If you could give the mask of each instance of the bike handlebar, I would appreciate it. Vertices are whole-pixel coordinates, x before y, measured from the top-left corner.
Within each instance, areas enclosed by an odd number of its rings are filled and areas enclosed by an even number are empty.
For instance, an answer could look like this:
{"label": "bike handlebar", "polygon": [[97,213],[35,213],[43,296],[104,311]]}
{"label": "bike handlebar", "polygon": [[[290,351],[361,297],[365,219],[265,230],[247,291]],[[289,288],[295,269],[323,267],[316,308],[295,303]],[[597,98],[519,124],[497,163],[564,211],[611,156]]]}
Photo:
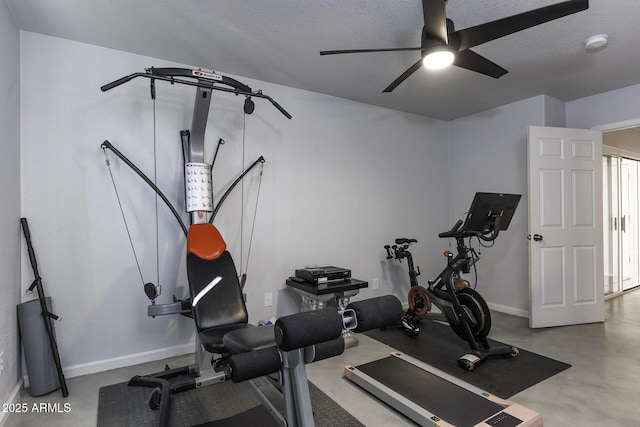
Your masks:
{"label": "bike handlebar", "polygon": [[460,229],[463,223],[463,220],[458,220],[454,225],[450,231],[439,233],[439,238],[454,238],[477,237],[484,241],[491,241],[495,240],[498,236],[500,228],[500,216],[495,216],[491,227],[489,230],[481,231],[474,231],[462,230]]}
{"label": "bike handlebar", "polygon": [[[384,248],[386,250],[387,254],[387,259],[391,259],[394,258],[394,255],[392,254],[390,245],[385,245]],[[394,246],[394,250],[395,252],[395,248]]]}
{"label": "bike handlebar", "polygon": [[461,226],[462,226],[463,222],[462,220],[458,220],[454,225],[450,231],[439,233],[438,237],[442,238],[457,237],[458,231]]}

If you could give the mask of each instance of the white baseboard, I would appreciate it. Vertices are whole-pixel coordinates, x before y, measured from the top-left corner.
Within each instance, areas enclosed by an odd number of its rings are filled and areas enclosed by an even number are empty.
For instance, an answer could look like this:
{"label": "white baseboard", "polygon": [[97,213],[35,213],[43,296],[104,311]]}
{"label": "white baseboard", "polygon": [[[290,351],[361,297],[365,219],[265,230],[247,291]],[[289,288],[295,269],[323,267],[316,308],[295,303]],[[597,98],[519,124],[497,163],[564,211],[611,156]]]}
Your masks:
{"label": "white baseboard", "polygon": [[192,353],[195,351],[195,342],[187,344],[128,355],[82,364],[64,367],[63,370],[66,378],[71,378],[75,377],[134,365]]}
{"label": "white baseboard", "polygon": [[[24,380],[20,379],[10,394],[5,404],[10,404],[16,402],[20,391],[23,385],[23,381]],[[12,412],[8,412],[0,411],[0,427],[3,427],[7,422],[11,413]]]}
{"label": "white baseboard", "polygon": [[[519,317],[528,318],[529,316],[529,311],[492,303],[487,303],[490,310],[512,315]],[[406,310],[409,308],[408,302],[403,302],[402,305],[403,309]],[[432,306],[432,309],[436,310],[438,309]]]}
{"label": "white baseboard", "polygon": [[487,303],[489,309],[495,311],[516,316],[518,317],[529,318],[529,311],[501,305],[492,303]]}

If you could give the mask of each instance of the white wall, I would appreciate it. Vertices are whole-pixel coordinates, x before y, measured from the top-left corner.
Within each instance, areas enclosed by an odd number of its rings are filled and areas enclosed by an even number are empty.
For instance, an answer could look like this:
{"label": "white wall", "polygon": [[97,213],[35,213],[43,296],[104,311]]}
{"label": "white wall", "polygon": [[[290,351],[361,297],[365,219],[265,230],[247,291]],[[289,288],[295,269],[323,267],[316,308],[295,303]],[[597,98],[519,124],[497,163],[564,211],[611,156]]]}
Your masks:
{"label": "white wall", "polygon": [[[0,403],[6,402],[15,391],[20,375],[20,356],[16,310],[16,306],[19,302],[20,274],[19,270],[21,233],[20,228],[20,71],[20,44],[19,31],[13,20],[5,2],[0,2],[0,76],[0,130],[2,137],[0,141],[0,199],[2,206],[0,210],[0,353],[3,353],[3,368],[0,378]],[[3,423],[4,414],[0,412],[0,424]]]}
{"label": "white wall", "polygon": [[[207,137],[207,157],[220,137],[226,140],[214,169],[217,197],[241,170],[243,138],[246,165],[262,154],[266,157],[246,289],[252,322],[290,310],[298,301],[282,284],[295,268],[310,264],[351,267],[355,277],[367,280],[381,278],[380,290],[365,289],[357,298],[393,293],[404,300],[408,286],[406,265],[385,261],[382,246],[401,236],[419,239],[413,254],[425,280],[439,273],[445,261],[439,256],[448,243],[435,237],[464,215],[476,190],[522,193],[523,197],[511,227],[492,248],[481,251],[479,290],[493,308],[519,315],[528,314],[526,128],[530,125],[585,127],[640,117],[638,86],[565,103],[543,95],[449,122],[436,120],[238,77],[276,99],[295,117],[289,121],[267,103],[256,99],[256,113],[243,118],[241,98],[217,93],[212,104]],[[17,145],[2,144],[2,200],[10,200],[0,215],[3,237],[2,280],[10,284],[21,279],[15,268],[21,240],[18,224],[21,194],[22,214],[29,219],[46,290],[54,299],[54,310],[65,318],[57,327],[63,364],[69,376],[189,351],[193,337],[191,320],[176,316],[152,319],[146,316],[146,300],[99,143],[107,138],[153,178],[153,105],[149,98],[148,80],[138,79],[106,93],[99,92],[100,85],[150,66],[175,66],[155,59],[29,33],[21,33],[21,108],[18,99],[18,78],[14,63],[4,62],[2,89],[7,92],[0,104],[6,141],[21,139],[22,169],[19,173]],[[178,130],[190,127],[194,89],[158,83],[156,110],[157,185],[183,210]],[[155,198],[152,192],[125,166],[110,156],[145,281],[156,282]],[[165,207],[159,202],[159,270],[164,292],[157,302],[168,302],[173,294],[185,297],[184,237]],[[245,199],[243,258],[240,253],[241,187],[227,200],[217,222],[239,267],[247,252],[259,174],[253,174],[245,181]],[[1,302],[8,330],[15,330],[14,308],[19,292],[3,285]],[[8,20],[0,47],[8,55],[18,56],[17,30]],[[22,258],[22,290],[30,284],[32,275],[24,252]],[[277,308],[262,307],[264,292],[273,292]],[[11,354],[17,355],[17,336],[3,336]],[[43,79],[39,69],[47,63],[48,79]],[[15,127],[21,110],[21,132]],[[16,177],[21,172],[22,190]]]}
{"label": "white wall", "polygon": [[538,96],[452,121],[450,125],[449,144],[449,167],[450,221],[451,225],[458,219],[464,219],[476,191],[523,194],[518,207],[508,230],[500,234],[492,248],[481,248],[481,261],[477,264],[478,274],[478,290],[493,309],[527,317],[529,308],[528,267],[528,244],[526,238],[528,226],[527,149],[527,127],[533,125],[545,125],[545,116],[555,117],[561,109],[552,101],[553,111],[547,111],[545,106],[550,101],[544,96]]}
{"label": "white wall", "polygon": [[545,95],[544,98],[544,120],[545,126],[552,127],[566,127],[566,104],[565,102],[549,96]]}
{"label": "white wall", "polygon": [[595,126],[604,125],[632,120],[640,118],[640,104],[637,99],[640,99],[640,85],[635,85],[621,89],[599,94],[566,103],[567,121],[567,127],[589,129]]}
{"label": "white wall", "polygon": [[[289,121],[268,103],[257,99],[255,113],[243,121],[242,100],[228,94],[214,93],[207,136],[207,156],[211,156],[218,137],[226,139],[213,172],[217,197],[241,170],[243,138],[246,164],[261,154],[266,157],[246,289],[251,322],[272,317],[277,308],[263,308],[264,292],[272,292],[280,306],[291,305],[291,294],[283,290],[285,279],[297,268],[309,264],[351,267],[354,277],[366,280],[381,278],[380,290],[364,290],[358,298],[394,293],[404,300],[408,286],[406,267],[385,261],[383,245],[402,235],[419,239],[415,254],[426,274],[439,268],[437,233],[448,227],[447,148],[448,123],[313,93],[237,77],[274,98],[294,116]],[[65,319],[57,327],[61,357],[68,374],[75,375],[189,350],[193,334],[192,320],[174,315],[153,319],[146,317],[147,304],[100,145],[107,138],[153,178],[153,112],[148,79],[138,79],[103,94],[99,86],[150,66],[176,65],[154,59],[40,35],[22,32],[22,212],[29,220],[47,292],[54,298],[54,310]],[[190,127],[194,89],[157,82],[156,133],[158,185],[182,211],[181,158],[178,131]],[[151,190],[122,163],[109,156],[145,280],[156,282],[155,198]],[[184,237],[165,207],[159,202],[160,278],[165,290],[158,303],[169,302],[172,294],[185,297]],[[240,189],[226,201],[216,221],[240,269]],[[246,256],[258,179],[255,173],[245,182],[244,251]],[[28,260],[22,257],[23,289],[29,283]],[[44,63],[48,71],[45,79],[40,71]]]}

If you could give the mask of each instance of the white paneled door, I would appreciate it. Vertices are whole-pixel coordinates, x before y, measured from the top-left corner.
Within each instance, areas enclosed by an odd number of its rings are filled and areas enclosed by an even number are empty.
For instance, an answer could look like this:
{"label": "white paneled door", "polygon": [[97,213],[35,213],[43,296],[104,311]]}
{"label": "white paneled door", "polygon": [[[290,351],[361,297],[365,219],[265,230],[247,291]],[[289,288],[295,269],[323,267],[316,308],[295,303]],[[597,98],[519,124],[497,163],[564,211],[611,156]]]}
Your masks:
{"label": "white paneled door", "polygon": [[532,126],[528,131],[529,225],[530,291],[530,327],[535,328],[604,321],[602,202],[602,136],[600,131]]}

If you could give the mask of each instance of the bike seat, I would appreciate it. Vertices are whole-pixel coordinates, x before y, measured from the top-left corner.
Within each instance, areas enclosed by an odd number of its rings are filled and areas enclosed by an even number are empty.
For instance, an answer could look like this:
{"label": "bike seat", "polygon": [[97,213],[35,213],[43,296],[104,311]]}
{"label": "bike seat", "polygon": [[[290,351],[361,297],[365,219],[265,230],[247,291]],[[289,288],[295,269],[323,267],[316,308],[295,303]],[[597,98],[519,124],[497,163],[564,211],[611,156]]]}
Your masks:
{"label": "bike seat", "polygon": [[395,243],[399,245],[404,244],[418,243],[416,239],[401,238],[397,238],[396,240],[395,238]]}

